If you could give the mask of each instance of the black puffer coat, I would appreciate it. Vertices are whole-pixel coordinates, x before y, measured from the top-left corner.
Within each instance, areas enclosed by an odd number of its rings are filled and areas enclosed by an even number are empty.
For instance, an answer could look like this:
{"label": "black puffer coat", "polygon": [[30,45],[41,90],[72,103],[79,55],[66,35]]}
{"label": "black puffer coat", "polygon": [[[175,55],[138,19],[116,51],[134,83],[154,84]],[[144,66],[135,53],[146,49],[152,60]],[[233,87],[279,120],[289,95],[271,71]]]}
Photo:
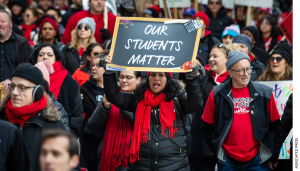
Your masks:
{"label": "black puffer coat", "polygon": [[84,52],[80,58],[79,54],[75,47],[69,48],[71,43],[69,43],[63,48],[62,52],[65,58],[65,69],[71,73],[71,75],[82,65],[87,62],[87,60],[85,56],[85,54]]}
{"label": "black puffer coat", "polygon": [[225,27],[229,26],[229,25],[233,24],[233,20],[228,16],[227,17],[227,12],[225,8],[223,6],[218,12],[217,16],[215,19],[214,16],[213,17],[212,13],[208,7],[205,12],[209,18],[209,24],[208,31],[209,29],[212,33],[212,35],[220,40],[221,40],[222,32],[224,31]]}
{"label": "black puffer coat", "polygon": [[252,69],[251,76],[250,80],[253,81],[257,81],[258,77],[264,72],[266,68],[264,64],[255,59],[250,63],[253,68]]}
{"label": "black puffer coat", "polygon": [[67,130],[70,131],[69,118],[68,114],[67,113],[63,107],[55,98],[52,92],[51,95],[50,94],[52,101],[53,99],[53,102],[57,108],[59,113],[61,117],[61,121]]}
{"label": "black puffer coat", "polygon": [[[21,133],[26,143],[30,158],[31,171],[40,171],[40,165],[39,160],[41,144],[42,132],[46,129],[65,129],[65,128],[61,121],[61,117],[57,109],[50,96],[46,95],[47,99],[47,106],[41,111],[39,113],[28,119],[23,128],[20,128]],[[3,100],[0,105],[0,119],[8,121],[5,111],[5,107],[7,103],[11,96],[8,94]],[[19,127],[19,126],[20,125],[16,124],[15,125]]]}
{"label": "black puffer coat", "polygon": [[[176,114],[176,120],[177,132],[175,133],[173,138],[166,138],[161,135],[161,126],[158,113],[159,106],[151,108],[150,135],[150,139],[147,143],[143,143],[140,145],[139,158],[136,162],[129,166],[131,170],[159,170],[178,171],[189,170],[189,163],[186,148],[187,147],[186,136],[184,132],[184,125],[183,121],[186,114],[194,112],[202,106],[202,96],[200,88],[195,77],[195,79],[186,81],[186,88],[187,92],[181,89],[178,90],[173,101]],[[130,94],[120,92],[117,85],[116,74],[104,74],[104,89],[107,100],[120,109],[135,113],[138,102],[136,99],[134,91]]]}

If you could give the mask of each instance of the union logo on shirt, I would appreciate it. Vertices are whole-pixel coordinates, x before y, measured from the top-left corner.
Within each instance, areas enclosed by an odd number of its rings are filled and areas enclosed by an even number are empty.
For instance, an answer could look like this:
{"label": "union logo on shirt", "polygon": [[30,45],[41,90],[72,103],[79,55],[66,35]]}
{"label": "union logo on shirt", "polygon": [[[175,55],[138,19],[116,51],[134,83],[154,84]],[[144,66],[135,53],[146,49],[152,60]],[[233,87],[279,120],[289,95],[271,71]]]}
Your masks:
{"label": "union logo on shirt", "polygon": [[249,107],[250,101],[250,97],[245,98],[243,97],[241,98],[233,98],[234,113],[237,114],[246,114],[250,112]]}

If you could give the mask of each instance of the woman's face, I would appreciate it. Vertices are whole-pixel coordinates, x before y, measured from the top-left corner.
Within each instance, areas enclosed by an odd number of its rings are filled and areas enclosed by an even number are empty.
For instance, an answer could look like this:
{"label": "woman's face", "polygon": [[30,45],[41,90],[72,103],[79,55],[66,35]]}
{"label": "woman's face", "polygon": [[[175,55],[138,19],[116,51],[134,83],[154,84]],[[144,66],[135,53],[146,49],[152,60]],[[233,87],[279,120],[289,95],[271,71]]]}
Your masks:
{"label": "woman's face", "polygon": [[272,27],[268,21],[266,20],[268,19],[264,19],[261,23],[260,26],[260,30],[262,33],[271,32],[272,31]]}
{"label": "woman's face", "polygon": [[226,66],[225,64],[227,60],[226,56],[222,51],[222,49],[217,48],[213,48],[211,52],[209,58],[209,62],[208,60],[211,70],[212,71],[218,74],[222,74],[220,73],[226,70]]}
{"label": "woman's face", "polygon": [[[90,37],[92,34],[91,28],[86,24],[82,24],[81,23],[82,27],[81,29],[77,28],[78,32],[78,35],[79,39],[86,39],[90,38]],[[88,28],[88,30],[85,29]]]}
{"label": "woman's face", "polygon": [[32,11],[28,9],[27,9],[24,14],[23,18],[24,22],[24,24],[28,26],[33,24],[37,19],[37,17],[35,17]]}
{"label": "woman's face", "polygon": [[22,8],[22,7],[16,4],[14,4],[11,9],[13,14],[17,16],[21,14]]}
{"label": "woman's face", "polygon": [[279,58],[282,57],[281,55],[277,54],[273,54],[272,57],[276,58],[276,60],[272,61],[271,59],[269,62],[272,73],[274,73],[276,75],[280,75],[285,73],[285,68],[286,68],[288,64],[284,58],[281,59],[283,60],[279,62],[277,59]]}
{"label": "woman's face", "polygon": [[95,46],[92,51],[91,54],[86,56],[87,60],[91,62],[94,60],[95,56],[101,55],[100,54],[103,50],[104,49],[100,46]]}
{"label": "woman's face", "polygon": [[91,66],[90,64],[91,69],[91,73],[94,80],[99,81],[103,80],[103,74],[105,71],[103,67],[99,67],[99,63],[100,59],[99,58],[95,58],[97,59],[93,59],[91,62]]}
{"label": "woman's face", "polygon": [[247,56],[250,52],[247,46],[243,44],[239,43],[237,43],[239,46],[239,51],[247,54]]}
{"label": "woman's face", "polygon": [[56,32],[53,26],[49,22],[45,22],[45,23],[42,28],[42,32],[41,36],[42,35],[44,40],[51,40],[55,38],[56,34]]}
{"label": "woman's face", "polygon": [[151,0],[148,0],[145,4],[145,9],[149,8],[153,6],[153,4]]}
{"label": "woman's face", "polygon": [[50,63],[50,64],[54,64],[56,61],[56,59],[53,49],[49,46],[45,47],[44,47],[40,50],[37,60],[37,62],[41,62],[46,61]]}
{"label": "woman's face", "polygon": [[122,91],[126,92],[130,92],[134,90],[137,86],[141,80],[141,77],[138,77],[138,79],[134,73],[134,71],[121,71],[120,73],[119,80],[120,86],[122,90]]}
{"label": "woman's face", "polygon": [[151,91],[156,95],[157,95],[162,91],[163,91],[166,86],[167,80],[166,74],[163,72],[150,72],[149,76],[148,80],[149,78],[149,86]]}

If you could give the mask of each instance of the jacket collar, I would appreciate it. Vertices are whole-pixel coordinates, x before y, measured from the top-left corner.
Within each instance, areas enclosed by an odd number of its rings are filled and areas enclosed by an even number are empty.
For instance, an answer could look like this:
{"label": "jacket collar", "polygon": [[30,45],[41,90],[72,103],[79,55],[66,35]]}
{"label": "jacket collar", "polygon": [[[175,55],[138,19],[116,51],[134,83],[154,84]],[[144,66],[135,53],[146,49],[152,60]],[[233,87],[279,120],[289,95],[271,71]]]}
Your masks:
{"label": "jacket collar", "polygon": [[[217,14],[217,15],[216,19],[217,18],[224,16],[227,16],[227,12],[225,8],[222,6],[222,9],[221,7]],[[208,17],[213,18],[214,18],[212,14],[212,13],[208,7],[205,12],[206,13]]]}

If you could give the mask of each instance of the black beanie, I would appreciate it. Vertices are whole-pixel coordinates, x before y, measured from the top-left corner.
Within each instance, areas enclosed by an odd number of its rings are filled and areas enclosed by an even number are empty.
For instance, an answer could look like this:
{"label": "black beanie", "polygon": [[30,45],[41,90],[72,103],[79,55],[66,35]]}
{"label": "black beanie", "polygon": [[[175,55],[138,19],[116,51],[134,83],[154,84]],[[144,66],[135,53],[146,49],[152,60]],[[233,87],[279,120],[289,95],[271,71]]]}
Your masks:
{"label": "black beanie", "polygon": [[284,41],[280,41],[275,47],[273,51],[272,52],[269,57],[270,57],[274,54],[280,54],[288,63],[289,64],[290,64],[291,54],[292,49],[290,45]]}
{"label": "black beanie", "polygon": [[257,28],[253,26],[249,26],[242,28],[241,32],[244,30],[248,30],[250,33],[251,31],[251,33],[253,36],[256,42],[259,40],[259,32]]}
{"label": "black beanie", "polygon": [[44,81],[44,79],[41,71],[36,67],[28,63],[22,63],[16,67],[11,75],[11,78],[15,76],[23,78],[32,82],[38,85],[43,85]]}

